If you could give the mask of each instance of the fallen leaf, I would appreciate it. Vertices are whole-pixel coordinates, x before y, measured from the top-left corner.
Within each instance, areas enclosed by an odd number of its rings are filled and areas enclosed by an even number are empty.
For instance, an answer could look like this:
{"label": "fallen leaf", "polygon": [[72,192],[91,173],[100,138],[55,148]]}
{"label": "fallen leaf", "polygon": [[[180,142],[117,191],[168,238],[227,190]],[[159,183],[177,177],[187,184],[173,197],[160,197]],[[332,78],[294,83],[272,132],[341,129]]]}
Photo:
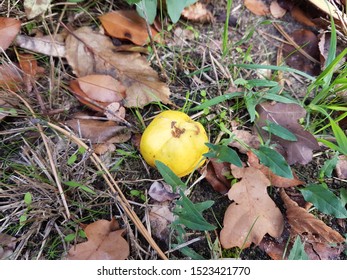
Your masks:
{"label": "fallen leaf", "polygon": [[78,100],[82,103],[97,111],[104,112],[106,107],[112,103],[121,101],[124,97],[125,93],[125,88],[119,81],[108,75],[87,75],[79,78],[70,82],[70,87]]}
{"label": "fallen leaf", "polygon": [[215,191],[220,192],[218,193],[224,194],[228,192],[231,186],[231,180],[226,178],[227,175],[231,176],[231,173],[230,164],[226,162],[220,162],[215,159],[211,159],[207,164],[200,172],[205,175],[205,179],[208,181]]}
{"label": "fallen leaf", "polygon": [[31,37],[23,35],[18,35],[15,40],[14,44],[20,47],[34,52],[39,53],[50,56],[59,57],[65,57],[65,44],[56,40],[55,40],[49,36],[43,37]]}
{"label": "fallen leaf", "polygon": [[82,243],[78,244],[70,249],[68,253],[67,260],[122,260],[126,259],[129,255],[129,246],[127,242],[123,237],[125,230],[123,229],[119,229],[119,226],[115,219],[110,221],[104,220],[99,220],[93,223],[88,225],[84,230],[89,241]]}
{"label": "fallen leaf", "polygon": [[151,227],[151,233],[156,237],[165,242],[169,242],[170,232],[170,225],[175,219],[175,217],[172,212],[172,211],[169,200],[164,202],[158,203],[154,203],[154,204],[151,208],[149,214],[149,219]]}
{"label": "fallen leaf", "polygon": [[263,102],[256,107],[259,117],[256,121],[256,127],[260,130],[258,130],[264,139],[268,139],[269,134],[260,127],[266,126],[266,120],[273,122],[285,128],[295,135],[298,140],[296,141],[291,141],[285,140],[275,135],[271,135],[271,141],[278,144],[284,148],[285,155],[284,155],[289,165],[296,163],[306,164],[312,160],[313,150],[319,150],[318,142],[312,134],[304,129],[298,122],[298,120],[305,117],[306,113],[305,109],[297,104],[289,103],[291,104]]}
{"label": "fallen leaf", "polygon": [[284,224],[282,214],[273,201],[268,195],[266,187],[270,186],[270,182],[262,172],[253,167],[247,167],[245,168],[233,168],[232,173],[235,178],[242,178],[241,181],[233,185],[229,191],[228,196],[233,203],[229,206],[225,214],[223,224],[223,228],[220,235],[220,239],[221,243],[224,248],[231,248],[236,246],[240,248],[246,248],[250,246],[252,242],[257,245],[259,244],[266,233],[274,237],[280,237],[283,230]]}
{"label": "fallen leaf", "polygon": [[[299,235],[303,241],[309,244],[312,248],[313,252],[307,251],[308,255],[310,252],[311,259],[319,258],[320,259],[328,259],[333,258],[336,254],[336,248],[340,253],[344,248],[345,238],[336,231],[329,227],[322,221],[318,219],[312,214],[308,212],[303,208],[302,208],[295,202],[289,198],[284,189],[280,189],[280,194],[286,208],[286,214],[290,228],[291,235],[295,236]],[[307,247],[305,245],[305,252]]]}
{"label": "fallen leaf", "polygon": [[4,260],[9,258],[13,253],[17,242],[17,240],[16,238],[4,233],[0,233],[0,260]]}
{"label": "fallen leaf", "polygon": [[244,0],[244,4],[246,8],[252,12],[254,14],[260,16],[264,16],[269,14],[270,12],[269,7],[261,0]]}
{"label": "fallen leaf", "polygon": [[206,5],[199,2],[196,3],[187,7],[182,11],[181,15],[187,19],[194,22],[203,23],[210,23],[214,21],[214,18],[211,12],[207,9]]}
{"label": "fallen leaf", "polygon": [[277,0],[273,1],[272,1],[270,5],[270,9],[271,15],[275,18],[282,18],[286,13],[286,9],[284,9],[278,4]]}
{"label": "fallen leaf", "polygon": [[337,163],[335,168],[338,179],[339,178],[345,180],[343,179],[347,179],[347,156],[343,155],[340,155]]}
{"label": "fallen leaf", "polygon": [[24,73],[23,80],[26,87],[26,90],[28,93],[32,91],[33,85],[35,82],[36,77],[40,72],[40,74],[44,73],[45,70],[41,67],[39,67],[36,58],[31,54],[19,54],[17,55],[20,67]]}
{"label": "fallen leaf", "polygon": [[319,63],[315,63],[320,60],[320,54],[318,46],[318,39],[316,35],[312,31],[304,29],[299,29],[301,30],[296,30],[289,35],[297,45],[312,58],[317,61],[313,61],[303,54],[297,50],[296,50],[294,46],[288,44],[284,44],[282,50],[285,61],[287,65],[296,69],[307,73],[311,75],[317,75],[321,72],[321,68]]}
{"label": "fallen leaf", "polygon": [[249,165],[259,170],[269,179],[272,186],[284,188],[292,187],[305,184],[306,183],[298,179],[294,172],[293,173],[294,178],[292,179],[285,178],[274,174],[269,168],[259,163],[259,160],[255,154],[250,151],[247,153],[248,157],[248,161]]}
{"label": "fallen leaf", "polygon": [[[146,21],[134,10],[120,10],[101,15],[99,18],[103,26],[108,34],[113,37],[121,39],[126,39],[132,41],[134,44],[142,46],[149,43],[149,38],[146,25]],[[151,27],[152,37],[158,41],[160,38],[157,31]]]}
{"label": "fallen leaf", "polygon": [[[252,148],[257,149],[260,147],[260,143],[259,136],[255,135],[250,132],[245,130],[241,130],[233,129],[232,133],[235,137],[237,139],[244,143],[248,146]],[[238,149],[240,153],[242,153],[246,154],[248,151],[248,149],[238,142],[236,140],[231,142],[227,145],[234,147]]]}
{"label": "fallen leaf", "polygon": [[174,31],[173,45],[176,46],[182,47],[184,44],[188,44],[188,42],[194,40],[195,36],[193,31],[189,29],[183,29],[180,27],[176,27]]}
{"label": "fallen leaf", "polygon": [[181,196],[177,193],[173,193],[172,188],[171,186],[163,182],[162,182],[157,181],[153,182],[148,192],[148,194],[150,197],[158,202],[171,201],[180,197]]}
{"label": "fallen leaf", "polygon": [[26,15],[28,19],[31,19],[45,12],[48,8],[51,2],[51,0],[24,0],[24,6]]}
{"label": "fallen leaf", "polygon": [[113,102],[111,103],[105,107],[105,116],[106,116],[108,120],[119,121],[125,122],[125,113],[126,115],[125,108],[118,102]]}
{"label": "fallen leaf", "polygon": [[21,27],[21,21],[18,20],[13,18],[8,18],[0,17],[0,47],[2,50],[6,50],[11,44],[19,32]]}
{"label": "fallen leaf", "polygon": [[124,107],[142,107],[152,102],[162,102],[166,104],[172,104],[169,98],[170,92],[166,84],[160,81],[157,72],[152,69],[146,59],[138,53],[119,52],[114,51],[114,47],[110,39],[102,34],[98,34],[88,27],[82,27],[66,38],[66,57],[75,74],[80,77],[86,76],[92,74],[106,74],[111,76],[122,84],[126,89]]}
{"label": "fallen leaf", "polygon": [[81,119],[75,118],[70,120],[65,123],[73,129],[76,134],[81,136],[81,137],[89,139],[93,143],[97,144],[104,143],[122,143],[128,141],[131,137],[131,133],[127,127],[117,125],[115,121],[104,121],[89,119]]}
{"label": "fallen leaf", "polygon": [[299,7],[295,5],[294,5],[292,9],[291,10],[291,16],[297,21],[307,26],[313,27],[317,26],[316,25],[308,15]]}
{"label": "fallen leaf", "polygon": [[0,66],[0,88],[6,89],[19,90],[22,86],[23,81],[23,77],[21,72],[19,68],[14,64],[3,64],[1,65]]}

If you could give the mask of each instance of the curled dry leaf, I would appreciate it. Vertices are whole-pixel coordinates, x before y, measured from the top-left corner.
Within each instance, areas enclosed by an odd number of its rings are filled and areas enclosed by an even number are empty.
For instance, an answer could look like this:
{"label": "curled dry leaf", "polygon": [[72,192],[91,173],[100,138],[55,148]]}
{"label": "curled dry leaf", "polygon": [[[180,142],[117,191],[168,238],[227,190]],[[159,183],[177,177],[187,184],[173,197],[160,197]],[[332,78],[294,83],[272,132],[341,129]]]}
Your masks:
{"label": "curled dry leaf", "polygon": [[274,174],[269,168],[259,163],[259,160],[255,154],[250,151],[247,153],[248,157],[248,161],[249,165],[259,170],[269,179],[272,186],[280,187],[285,188],[292,187],[300,185],[302,185],[305,183],[303,181],[299,180],[294,172],[293,173],[294,178],[292,179],[285,178]]}
{"label": "curled dry leaf", "polygon": [[203,174],[205,173],[205,178],[210,184],[213,188],[216,191],[222,194],[224,194],[228,192],[231,186],[231,180],[227,179],[226,177],[227,175],[231,175],[231,171],[230,164],[225,162],[219,162],[215,159],[211,159],[207,164],[200,172]]}
{"label": "curled dry leaf", "polygon": [[259,117],[256,122],[256,126],[259,132],[265,140],[269,137],[268,133],[261,128],[266,125],[266,120],[273,122],[285,128],[291,132],[297,137],[297,141],[291,141],[285,140],[275,135],[271,135],[271,140],[283,147],[284,155],[289,165],[296,163],[306,164],[312,160],[313,150],[319,150],[319,146],[317,141],[311,133],[307,131],[298,123],[299,119],[304,118],[306,114],[306,110],[297,104],[290,103],[292,104],[263,102],[256,107]]}
{"label": "curled dry leaf", "polygon": [[228,194],[229,199],[234,202],[228,208],[225,214],[223,224],[223,228],[220,235],[220,239],[221,243],[224,248],[229,248],[233,247],[246,248],[250,246],[252,242],[257,245],[259,244],[266,233],[276,238],[280,236],[283,230],[284,224],[282,214],[273,201],[268,195],[267,188],[271,183],[261,171],[253,167],[240,168],[236,167],[232,171],[234,178],[242,178],[241,181],[233,185]]}
{"label": "curled dry leaf", "polygon": [[[329,227],[322,221],[318,219],[313,215],[302,208],[295,202],[289,198],[284,189],[280,189],[280,194],[286,208],[286,214],[290,227],[291,235],[295,236],[299,235],[309,246],[304,249],[311,247],[312,252],[318,259],[326,259],[333,258],[337,253],[336,248],[340,253],[344,246],[345,238],[336,231]],[[311,258],[315,258],[312,254]]]}
{"label": "curled dry leaf", "polygon": [[272,1],[270,5],[270,9],[271,15],[275,18],[282,18],[286,13],[286,9],[282,8],[278,3],[277,0],[273,1]]}
{"label": "curled dry leaf", "polygon": [[313,61],[303,54],[297,50],[296,50],[294,46],[288,44],[284,44],[282,49],[284,58],[286,62],[289,66],[301,71],[305,72],[311,75],[318,75],[320,72],[320,64],[315,62],[320,60],[320,55],[318,45],[318,39],[316,35],[312,31],[304,29],[299,29],[301,30],[296,30],[289,35],[297,45],[305,52],[316,61]]}
{"label": "curled dry leaf", "polygon": [[126,88],[124,104],[125,107],[142,107],[151,102],[162,102],[166,104],[172,104],[169,98],[170,92],[166,84],[160,81],[157,72],[152,69],[146,59],[138,53],[117,52],[110,39],[104,35],[94,32],[90,27],[82,27],[66,38],[66,58],[73,69],[75,74],[80,77],[86,76],[92,74],[106,74],[111,76],[122,84]]}
{"label": "curled dry leaf", "polygon": [[[146,21],[134,10],[120,10],[104,14],[101,16],[99,18],[103,26],[108,34],[113,37],[121,39],[126,39],[132,41],[134,44],[142,46],[149,43],[149,38],[146,25]],[[152,37],[158,41],[161,41],[158,33],[155,29],[151,27]]]}
{"label": "curled dry leaf", "polygon": [[260,16],[264,16],[269,14],[270,12],[269,7],[261,0],[244,0],[244,4],[248,10],[249,10],[256,15]]}
{"label": "curled dry leaf", "polygon": [[66,124],[73,129],[76,134],[81,136],[81,137],[89,139],[92,143],[96,144],[105,143],[122,143],[127,141],[131,138],[131,133],[128,128],[123,126],[119,126],[113,121],[102,121],[90,119],[80,119],[76,118],[67,121]]}
{"label": "curled dry leaf", "polygon": [[151,208],[149,214],[149,219],[151,227],[151,233],[156,237],[165,242],[168,242],[169,240],[170,233],[170,229],[169,225],[175,220],[175,218],[172,212],[172,211],[169,200],[164,202],[158,203],[154,203],[154,204]]}
{"label": "curled dry leaf", "polygon": [[14,44],[22,48],[35,52],[50,56],[59,57],[65,57],[65,44],[54,39],[55,38],[47,37],[31,37],[23,35],[18,35],[15,40]]}
{"label": "curled dry leaf", "polygon": [[291,10],[291,16],[297,21],[307,26],[314,27],[317,25],[313,22],[311,17],[299,7],[297,6],[293,6],[293,7]]}
{"label": "curled dry leaf", "polygon": [[108,75],[87,75],[79,78],[70,82],[70,87],[78,100],[82,103],[93,109],[97,111],[105,112],[105,108],[112,103],[121,101],[124,97],[125,93],[125,88],[119,81]]}
{"label": "curled dry leaf", "polygon": [[115,219],[110,221],[104,220],[99,220],[93,223],[88,225],[84,230],[89,241],[82,243],[78,244],[74,246],[69,250],[67,259],[72,260],[122,260],[126,259],[129,255],[129,245],[123,237],[125,230],[123,229],[119,229],[119,225]]}
{"label": "curled dry leaf", "polygon": [[150,197],[158,202],[171,201],[180,197],[181,196],[177,193],[173,193],[172,191],[172,187],[169,185],[163,182],[155,181],[151,186],[148,192],[148,194]]}
{"label": "curled dry leaf", "polygon": [[203,4],[199,2],[196,3],[187,7],[182,11],[181,15],[187,19],[194,22],[205,23],[209,23],[214,21],[214,18],[211,12],[207,9],[206,5]]}
{"label": "curled dry leaf", "polygon": [[21,27],[21,23],[19,20],[12,18],[8,18],[0,17],[0,48],[4,50],[6,50],[11,44],[19,32]]}

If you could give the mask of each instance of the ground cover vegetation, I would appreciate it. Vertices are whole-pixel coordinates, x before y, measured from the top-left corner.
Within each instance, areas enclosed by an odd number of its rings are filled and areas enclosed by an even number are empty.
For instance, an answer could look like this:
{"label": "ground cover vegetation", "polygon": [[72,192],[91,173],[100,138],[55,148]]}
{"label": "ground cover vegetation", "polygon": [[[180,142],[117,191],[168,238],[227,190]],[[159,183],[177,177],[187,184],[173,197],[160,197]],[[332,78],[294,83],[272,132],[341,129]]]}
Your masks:
{"label": "ground cover vegetation", "polygon": [[159,1],[147,0],[101,1],[70,0],[66,1],[8,1],[1,1],[0,19],[0,259],[218,259],[222,258],[259,259],[346,259],[347,147],[347,81],[346,48],[347,22],[345,1],[239,0],[216,1],[212,0]]}

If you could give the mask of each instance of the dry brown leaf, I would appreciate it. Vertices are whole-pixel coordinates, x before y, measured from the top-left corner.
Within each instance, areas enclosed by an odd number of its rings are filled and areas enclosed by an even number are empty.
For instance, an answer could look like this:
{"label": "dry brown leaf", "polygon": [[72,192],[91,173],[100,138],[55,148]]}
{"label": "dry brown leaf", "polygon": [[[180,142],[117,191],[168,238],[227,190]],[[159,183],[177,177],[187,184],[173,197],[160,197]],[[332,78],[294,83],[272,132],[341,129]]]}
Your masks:
{"label": "dry brown leaf", "polygon": [[76,118],[67,121],[66,124],[73,129],[76,134],[81,136],[81,137],[89,139],[93,143],[97,144],[104,143],[122,143],[127,141],[131,138],[131,133],[129,129],[123,126],[119,126],[113,121],[102,121],[90,119],[80,119]]}
{"label": "dry brown leaf", "polygon": [[223,223],[224,225],[220,235],[220,239],[221,243],[224,248],[231,248],[236,246],[240,248],[246,248],[250,246],[252,242],[257,245],[259,244],[266,233],[274,237],[280,237],[283,230],[284,224],[282,214],[273,201],[268,195],[267,188],[271,183],[262,172],[253,167],[247,167],[245,168],[233,168],[232,173],[235,178],[242,178],[241,181],[233,185],[229,191],[228,196],[231,201],[234,201],[228,208],[225,214]]}
{"label": "dry brown leaf", "polygon": [[172,104],[169,98],[170,92],[166,84],[160,81],[157,72],[152,69],[146,59],[138,53],[117,52],[110,39],[104,35],[94,32],[90,27],[82,27],[66,38],[66,58],[73,69],[75,74],[80,77],[86,76],[92,74],[106,74],[111,76],[122,84],[126,88],[125,107],[142,107],[151,102],[162,102],[166,104]]}
{"label": "dry brown leaf", "polygon": [[122,122],[125,118],[126,111],[125,113],[125,108],[121,106],[122,105],[118,102],[113,102],[106,106],[105,109],[105,116],[106,116],[108,120],[119,121],[121,120]]}
{"label": "dry brown leaf", "polygon": [[172,188],[172,187],[164,182],[154,181],[156,182],[153,182],[148,192],[148,194],[150,197],[158,202],[171,201],[180,197],[181,196],[177,193],[173,193]]}
{"label": "dry brown leaf", "polygon": [[[245,130],[241,130],[233,129],[232,133],[235,135],[235,139],[236,138],[243,142],[247,145],[252,148],[257,149],[260,147],[260,143],[259,136],[255,135],[250,132]],[[246,148],[237,141],[233,141],[227,145],[237,148],[239,151],[240,152],[246,154],[248,151],[248,149]]]}
{"label": "dry brown leaf", "polygon": [[270,12],[269,7],[261,0],[244,0],[244,4],[248,10],[249,10],[256,15],[260,16],[264,16],[269,14]]}
{"label": "dry brown leaf", "polygon": [[[297,50],[296,50],[294,46],[288,44],[284,44],[282,49],[283,55],[285,59],[286,64],[296,69],[307,73],[311,75],[317,75],[321,72],[321,68],[320,64],[313,61],[307,57]],[[290,36],[296,44],[312,58],[319,62],[320,54],[318,44],[318,39],[316,35],[312,31],[304,29],[299,29],[301,30],[296,30],[290,34]]]}
{"label": "dry brown leaf", "polygon": [[306,13],[301,9],[297,6],[293,6],[293,7],[291,10],[291,14],[294,19],[299,22],[307,26],[313,27],[317,26],[316,25]]}
{"label": "dry brown leaf", "polygon": [[0,48],[4,50],[6,50],[11,44],[19,32],[21,27],[21,23],[19,20],[12,18],[8,18],[0,17]]}
{"label": "dry brown leaf", "polygon": [[17,241],[17,239],[16,238],[4,233],[0,233],[0,260],[4,260],[9,258],[12,255],[16,245]]}
{"label": "dry brown leaf", "polygon": [[[104,14],[101,16],[99,18],[103,26],[108,34],[113,37],[121,39],[126,39],[132,41],[134,44],[142,46],[149,43],[149,38],[146,25],[146,21],[134,10],[120,10]],[[155,29],[151,27],[152,37],[158,41],[161,41],[158,33]]]}
{"label": "dry brown leaf", "polygon": [[23,35],[18,35],[15,40],[14,44],[20,47],[28,50],[46,55],[58,57],[65,57],[65,44],[56,40],[53,38],[45,36],[46,37],[31,37]]}
{"label": "dry brown leaf", "polygon": [[259,163],[259,159],[257,158],[255,154],[250,151],[247,153],[248,157],[248,161],[249,165],[261,171],[270,181],[272,186],[285,188],[292,187],[305,184],[304,183],[304,182],[298,179],[296,175],[293,170],[293,174],[294,178],[292,179],[285,178],[274,174],[269,168]]}
{"label": "dry brown leaf", "polygon": [[129,255],[129,245],[123,237],[125,230],[123,229],[119,229],[119,226],[115,219],[110,220],[112,221],[103,220],[99,220],[93,223],[88,225],[84,230],[89,241],[82,243],[78,244],[74,246],[69,250],[67,259],[72,260],[122,260],[126,259]]}
{"label": "dry brown leaf", "polygon": [[333,244],[338,243],[342,243],[346,240],[338,232],[329,227],[322,221],[318,219],[312,214],[308,212],[303,208],[302,208],[295,202],[289,198],[289,197],[283,189],[280,190],[281,197],[287,210],[286,211],[286,215],[289,223],[291,227],[291,232],[295,235],[300,235],[306,242],[313,243]]}
{"label": "dry brown leaf", "polygon": [[214,21],[214,18],[211,12],[207,9],[206,5],[199,2],[196,3],[187,7],[182,11],[181,15],[187,19],[194,22],[205,23],[209,23]]}
{"label": "dry brown leaf", "polygon": [[161,240],[168,243],[170,234],[170,229],[169,225],[173,222],[175,218],[172,212],[172,211],[169,200],[164,202],[158,203],[154,203],[154,204],[151,208],[149,214],[149,219],[151,227],[151,230],[152,234]]}
{"label": "dry brown leaf", "polygon": [[213,188],[216,191],[222,194],[224,194],[228,192],[231,186],[231,180],[227,179],[225,175],[231,175],[231,173],[230,164],[225,162],[219,162],[215,159],[211,159],[207,164],[200,172],[203,174],[205,173],[205,178],[210,184]]}
{"label": "dry brown leaf", "polygon": [[347,179],[347,156],[343,155],[340,155],[337,163],[335,168],[336,172],[338,178],[343,179]]}
{"label": "dry brown leaf", "polygon": [[17,66],[13,64],[4,64],[0,65],[0,88],[16,90],[20,90],[23,85],[23,77],[21,72]]}
{"label": "dry brown leaf", "polygon": [[284,9],[278,4],[277,0],[273,1],[272,1],[270,5],[270,11],[273,17],[276,18],[282,18],[286,13],[286,9]]}
{"label": "dry brown leaf", "polygon": [[24,0],[24,4],[25,12],[27,16],[28,19],[31,19],[45,12],[48,8],[51,2],[51,0]]}
{"label": "dry brown leaf", "polygon": [[104,112],[106,107],[112,103],[121,101],[124,97],[125,93],[125,88],[119,81],[108,75],[87,75],[70,82],[70,87],[78,100],[82,103],[97,111]]}
{"label": "dry brown leaf", "polygon": [[292,104],[276,103],[264,102],[257,105],[256,109],[259,115],[259,117],[256,122],[257,129],[264,139],[268,139],[269,136],[267,132],[260,128],[267,126],[266,121],[267,120],[282,126],[291,132],[297,137],[297,141],[288,141],[274,135],[271,136],[271,141],[278,144],[284,148],[284,155],[289,165],[296,163],[306,164],[312,160],[313,150],[319,150],[318,142],[312,134],[304,129],[298,122],[299,119],[304,118],[306,114],[306,110],[297,104],[291,103]]}

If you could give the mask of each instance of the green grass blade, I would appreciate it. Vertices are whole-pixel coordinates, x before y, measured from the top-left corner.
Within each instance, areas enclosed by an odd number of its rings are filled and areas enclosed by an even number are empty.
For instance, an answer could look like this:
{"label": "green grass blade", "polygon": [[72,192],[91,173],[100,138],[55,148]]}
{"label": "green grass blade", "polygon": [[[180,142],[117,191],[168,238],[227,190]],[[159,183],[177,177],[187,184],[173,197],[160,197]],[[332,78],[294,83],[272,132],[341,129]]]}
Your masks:
{"label": "green grass blade", "polygon": [[167,184],[169,184],[174,190],[178,187],[186,186],[185,185],[182,181],[168,166],[161,162],[157,160],[156,159],[155,164],[158,170]]}
{"label": "green grass blade", "polygon": [[190,109],[190,111],[197,111],[205,109],[218,104],[222,102],[226,101],[233,98],[239,97],[243,97],[244,95],[244,93],[240,92],[232,92],[234,93],[229,93],[219,96],[218,96],[207,101],[202,104]]}

